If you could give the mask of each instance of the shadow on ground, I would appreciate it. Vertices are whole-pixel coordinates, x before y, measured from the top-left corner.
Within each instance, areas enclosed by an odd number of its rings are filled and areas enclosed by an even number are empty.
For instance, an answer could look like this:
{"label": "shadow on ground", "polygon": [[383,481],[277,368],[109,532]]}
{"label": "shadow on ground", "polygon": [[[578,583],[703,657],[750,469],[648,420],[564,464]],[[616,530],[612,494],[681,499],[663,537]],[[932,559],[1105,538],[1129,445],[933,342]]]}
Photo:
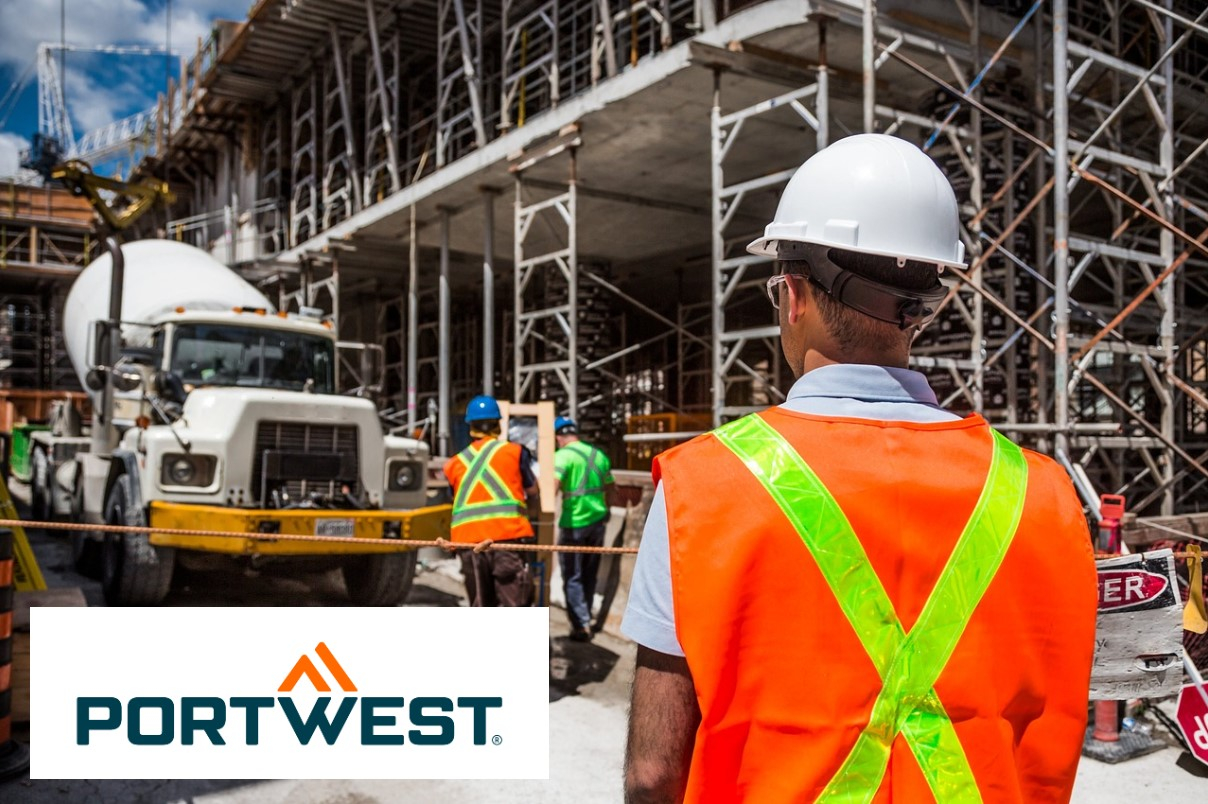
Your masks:
{"label": "shadow on ground", "polygon": [[0,801],[27,804],[140,804],[179,804],[192,803],[196,798],[259,783],[251,780],[31,780],[27,778],[0,781]]}
{"label": "shadow on ground", "polygon": [[580,694],[579,687],[585,684],[603,682],[610,674],[620,658],[618,654],[593,643],[577,642],[565,637],[555,637],[550,640],[550,702],[555,702],[566,696]]}

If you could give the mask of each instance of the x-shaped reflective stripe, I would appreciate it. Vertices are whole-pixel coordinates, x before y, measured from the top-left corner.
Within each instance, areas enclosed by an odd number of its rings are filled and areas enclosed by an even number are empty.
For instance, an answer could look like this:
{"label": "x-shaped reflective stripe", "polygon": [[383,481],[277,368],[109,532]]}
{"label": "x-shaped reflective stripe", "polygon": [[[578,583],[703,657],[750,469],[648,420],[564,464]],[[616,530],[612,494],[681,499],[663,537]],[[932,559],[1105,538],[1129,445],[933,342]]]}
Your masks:
{"label": "x-shaped reflective stripe", "polygon": [[[490,441],[475,454],[463,479],[455,499],[452,524],[457,525],[473,521],[514,516],[524,513],[523,504],[512,496],[503,481],[489,464],[494,453],[503,443],[498,441]],[[468,503],[471,493],[478,484],[485,486],[490,499],[479,503]],[[464,463],[465,457],[458,455]],[[473,445],[469,449],[473,454]]]}
{"label": "x-shaped reflective stripe", "polygon": [[[463,478],[454,501],[455,510],[466,506],[471,490],[477,485],[480,476],[487,469],[492,453],[501,446],[501,442],[492,440],[486,443],[475,453],[473,444],[466,449],[474,456],[468,462],[468,468]],[[461,460],[466,461],[463,454],[458,456]]]}
{"label": "x-shaped reflective stripe", "polygon": [[[575,451],[586,460],[586,466],[583,475],[577,488],[564,494],[565,498],[577,497],[602,491],[603,487],[602,483],[589,488],[589,484],[596,472],[595,460],[598,449],[593,446],[587,446],[587,452]],[[566,447],[573,450],[574,444]]]}
{"label": "x-shaped reflective stripe", "polygon": [[808,549],[883,682],[868,723],[834,777],[819,796],[818,801],[867,802],[876,794],[887,767],[894,738],[902,733],[938,802],[981,801],[980,792],[952,723],[933,688],[1010,545],[1020,520],[1027,483],[1026,458],[1017,446],[993,430],[993,451],[990,468],[977,504],[910,634],[906,634],[857,536],[836,501],[798,453],[760,416],[748,416],[714,431],[720,442],[740,458],[781,509]]}

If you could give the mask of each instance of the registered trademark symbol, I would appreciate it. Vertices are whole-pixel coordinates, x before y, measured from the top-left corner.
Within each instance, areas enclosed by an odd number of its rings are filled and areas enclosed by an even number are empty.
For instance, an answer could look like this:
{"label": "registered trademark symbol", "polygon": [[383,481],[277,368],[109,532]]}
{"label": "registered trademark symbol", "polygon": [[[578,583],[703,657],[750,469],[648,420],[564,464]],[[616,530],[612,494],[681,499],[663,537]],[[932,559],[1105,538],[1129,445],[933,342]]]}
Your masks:
{"label": "registered trademark symbol", "polygon": [[492,738],[492,743],[497,746],[502,743],[502,737],[499,735],[494,735]]}

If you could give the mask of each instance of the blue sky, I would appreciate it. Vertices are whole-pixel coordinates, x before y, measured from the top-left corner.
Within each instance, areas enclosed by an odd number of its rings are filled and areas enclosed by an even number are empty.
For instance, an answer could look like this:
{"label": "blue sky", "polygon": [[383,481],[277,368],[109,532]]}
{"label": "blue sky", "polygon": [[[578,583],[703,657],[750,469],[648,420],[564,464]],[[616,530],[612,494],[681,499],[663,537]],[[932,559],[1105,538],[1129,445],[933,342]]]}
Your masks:
{"label": "blue sky", "polygon": [[[168,0],[0,0],[0,100],[28,67],[30,79],[13,107],[0,109],[0,119],[9,114],[0,131],[0,177],[15,173],[18,153],[37,129],[38,102],[36,71],[33,64],[39,41],[60,41],[60,6],[66,2],[66,43],[77,45],[136,45],[162,47],[167,37],[166,14]],[[122,56],[70,52],[66,55],[65,98],[77,138],[87,131],[153,106],[158,92],[164,88],[166,71],[164,56]],[[214,19],[244,19],[254,0],[171,0],[171,41],[174,52],[191,58],[196,49],[198,37],[208,38]],[[179,78],[179,61],[172,60],[172,73]]]}

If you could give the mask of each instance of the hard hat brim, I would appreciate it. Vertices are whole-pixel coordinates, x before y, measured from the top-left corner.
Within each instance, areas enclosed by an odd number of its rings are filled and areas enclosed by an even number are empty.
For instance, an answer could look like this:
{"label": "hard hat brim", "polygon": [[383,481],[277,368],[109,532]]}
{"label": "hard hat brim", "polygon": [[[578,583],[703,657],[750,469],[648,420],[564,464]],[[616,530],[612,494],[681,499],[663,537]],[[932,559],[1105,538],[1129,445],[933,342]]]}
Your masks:
{"label": "hard hat brim", "polygon": [[823,239],[772,237],[765,236],[752,241],[746,248],[747,252],[753,255],[779,259],[778,244],[782,241],[786,242],[814,244],[851,252],[897,259],[903,259],[959,269],[964,269],[967,264],[963,261],[954,261],[939,259],[933,256],[914,255],[857,247],[847,244],[830,242]]}

